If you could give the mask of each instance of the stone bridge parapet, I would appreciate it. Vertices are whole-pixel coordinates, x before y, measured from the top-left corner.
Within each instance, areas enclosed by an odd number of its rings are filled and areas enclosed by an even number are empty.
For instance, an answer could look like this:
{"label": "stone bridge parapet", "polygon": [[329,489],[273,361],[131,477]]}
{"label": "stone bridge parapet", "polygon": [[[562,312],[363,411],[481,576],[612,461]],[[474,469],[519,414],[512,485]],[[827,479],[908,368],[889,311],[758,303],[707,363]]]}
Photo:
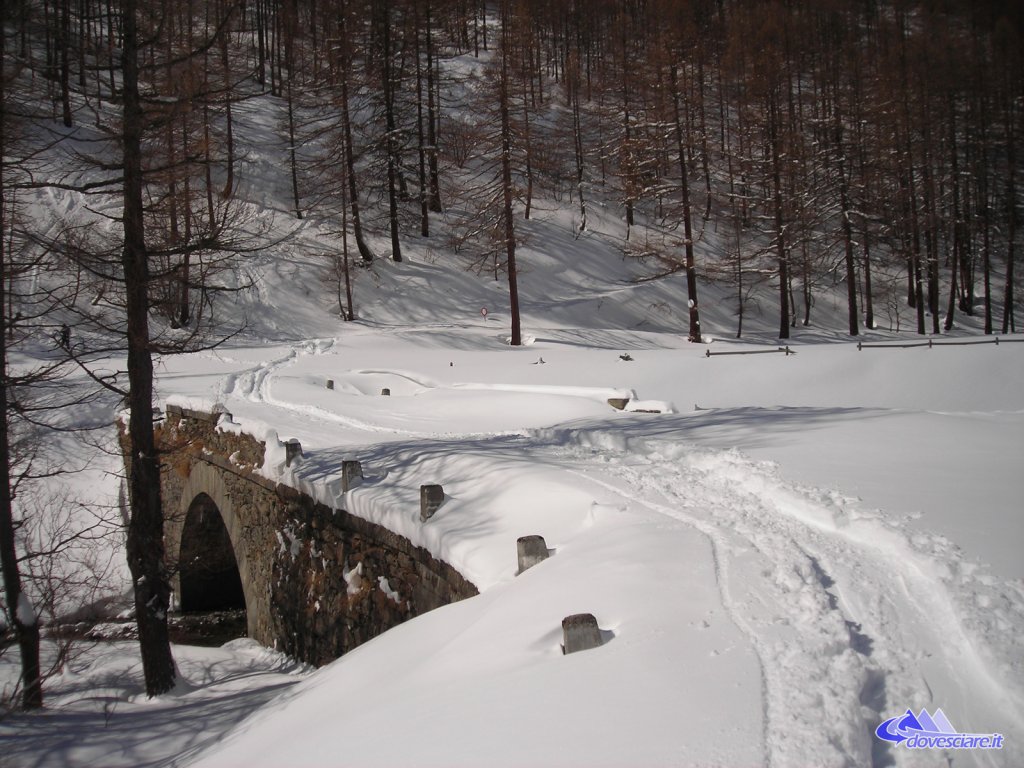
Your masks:
{"label": "stone bridge parapet", "polygon": [[450,566],[394,532],[339,509],[333,509],[288,486],[268,480],[254,471],[263,464],[266,445],[251,436],[217,428],[221,413],[207,413],[170,406],[158,437],[164,457],[160,482],[165,513],[165,545],[178,608],[186,610],[245,606],[249,637],[311,664],[324,664],[399,623],[437,607],[477,594],[477,589]]}

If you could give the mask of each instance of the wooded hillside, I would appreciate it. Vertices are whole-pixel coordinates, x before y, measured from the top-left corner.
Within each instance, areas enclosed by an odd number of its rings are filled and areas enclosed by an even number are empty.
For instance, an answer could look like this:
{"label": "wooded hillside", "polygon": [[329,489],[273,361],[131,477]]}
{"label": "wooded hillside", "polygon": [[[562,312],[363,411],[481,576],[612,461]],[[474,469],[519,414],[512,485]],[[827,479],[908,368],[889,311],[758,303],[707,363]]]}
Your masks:
{"label": "wooded hillside", "polygon": [[[188,325],[196,310],[189,298],[212,254],[231,242],[238,153],[231,112],[240,102],[269,95],[286,103],[280,133],[291,152],[280,174],[291,191],[293,216],[332,216],[364,261],[381,254],[400,261],[404,236],[432,236],[434,218],[446,214],[450,244],[479,268],[514,273],[515,216],[529,216],[536,198],[571,200],[584,230],[591,205],[616,205],[626,225],[644,229],[625,246],[629,255],[657,260],[662,271],[688,270],[692,338],[699,338],[698,282],[710,279],[733,286],[741,333],[744,298],[754,285],[770,283],[778,294],[779,336],[809,319],[816,289],[845,284],[851,336],[875,325],[876,305],[898,295],[917,310],[917,333],[937,333],[960,313],[983,315],[985,332],[1014,330],[1021,202],[1018,184],[1024,89],[1020,8],[1001,2],[929,2],[709,0],[504,0],[494,3],[459,0],[153,0],[138,7],[147,243],[153,263],[153,302],[177,324]],[[117,195],[121,172],[93,139],[89,159],[107,158],[87,176],[82,169],[28,169],[46,122],[97,129],[115,145],[121,139],[109,107],[122,101],[123,8],[111,0],[20,0],[4,4],[5,186],[50,180]],[[366,233],[387,234],[390,253],[374,254]],[[481,67],[450,66],[468,53]],[[31,138],[19,151],[13,140],[26,131]],[[712,249],[703,233],[719,233]],[[51,132],[53,142],[75,134]]]}

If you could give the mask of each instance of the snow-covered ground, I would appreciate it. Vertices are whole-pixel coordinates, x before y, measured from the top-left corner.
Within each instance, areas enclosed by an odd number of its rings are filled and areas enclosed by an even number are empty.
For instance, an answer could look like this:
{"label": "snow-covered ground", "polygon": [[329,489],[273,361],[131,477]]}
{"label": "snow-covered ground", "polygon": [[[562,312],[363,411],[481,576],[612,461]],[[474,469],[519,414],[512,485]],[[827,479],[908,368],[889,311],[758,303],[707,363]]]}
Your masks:
{"label": "snow-covered ground", "polygon": [[[233,417],[222,425],[270,440],[299,438],[305,457],[285,469],[282,451],[270,450],[263,471],[332,504],[392,528],[449,562],[481,590],[480,596],[416,618],[315,672],[242,640],[219,649],[175,648],[182,683],[171,695],[145,700],[135,646],[121,643],[88,648],[46,684],[47,710],[0,720],[2,766],[468,766],[719,766],[1024,765],[1024,522],[1020,512],[1024,489],[1024,344],[859,350],[840,335],[842,307],[824,293],[812,329],[797,329],[791,353],[707,357],[709,351],[774,350],[771,294],[764,294],[765,315],[747,317],[750,342],[734,342],[729,286],[701,286],[704,330],[717,340],[698,346],[685,342],[685,285],[680,275],[638,284],[644,266],[622,260],[595,209],[591,231],[576,239],[571,216],[539,207],[520,254],[526,347],[509,348],[505,284],[470,274],[437,244],[411,238],[404,262],[356,270],[357,323],[338,321],[325,255],[337,246],[311,216],[275,253],[250,258],[237,275],[255,288],[215,307],[224,328],[245,324],[246,332],[216,350],[160,360],[158,390],[164,402],[225,406]],[[959,732],[1004,734],[1001,751],[913,752],[874,737],[878,724],[908,710],[941,708]],[[583,611],[596,615],[605,644],[564,657],[560,620]],[[117,499],[116,461],[96,453],[91,471],[68,480],[98,499]],[[516,538],[542,534],[553,556],[517,577]],[[418,489],[423,483],[442,483],[448,500],[428,523],[419,522]],[[347,457],[362,460],[366,482],[343,495],[337,471]],[[1,683],[15,671],[9,654],[0,659]],[[629,396],[624,413],[606,401]]]}
{"label": "snow-covered ground", "polygon": [[[872,731],[886,716],[940,706],[963,731],[1005,733],[1009,744],[996,763],[1020,754],[1022,689],[1019,474],[1024,418],[1015,388],[1024,362],[1021,347],[857,351],[855,344],[803,345],[796,355],[706,358],[704,348],[637,334],[631,340],[628,363],[620,358],[621,335],[590,331],[596,349],[552,339],[511,351],[482,328],[461,330],[459,345],[450,342],[454,330],[364,331],[271,352],[270,360],[188,391],[192,404],[223,402],[242,426],[260,433],[266,424],[302,441],[307,456],[296,471],[268,468],[326,501],[396,529],[450,562],[481,588],[482,596],[396,630],[319,673],[287,704],[264,710],[198,765],[329,764],[342,744],[352,764],[863,765],[887,759]],[[560,655],[560,619],[577,612],[593,612],[608,637],[606,647],[570,658]],[[516,578],[515,539],[525,534],[543,534],[554,557]],[[426,482],[441,482],[450,498],[429,524],[418,522],[417,490]],[[368,482],[339,497],[336,469],[349,457],[362,458]],[[629,391],[661,414],[614,412],[605,399]],[[302,728],[301,746],[286,740]]]}
{"label": "snow-covered ground", "polygon": [[[509,349],[496,314],[432,326],[371,323],[337,325],[334,337],[230,347],[161,362],[161,396],[200,407],[222,402],[238,427],[262,436],[301,439],[305,457],[290,469],[270,460],[263,471],[404,534],[451,563],[480,588],[482,595],[411,621],[313,674],[242,642],[214,650],[177,648],[183,683],[173,695],[145,702],[132,646],[99,646],[51,682],[48,711],[0,722],[7,758],[17,765],[319,766],[324,765],[934,765],[940,755],[887,747],[872,731],[886,717],[940,706],[959,731],[1005,734],[1003,751],[953,754],[954,764],[1013,765],[1024,759],[1024,613],[1020,460],[1024,437],[1024,344],[859,351],[849,343],[794,343],[795,354],[706,357],[705,352],[745,348],[734,344],[691,345],[673,335],[589,327],[540,327],[540,316],[528,315],[529,346]],[[561,619],[583,611],[596,615],[606,642],[600,649],[562,656]],[[541,533],[554,554],[548,561],[516,577],[516,537]],[[418,487],[428,481],[442,483],[449,499],[428,524],[418,522]],[[336,473],[343,458],[361,459],[367,482],[343,495]],[[630,395],[646,413],[614,411],[606,399]],[[268,302],[264,308],[284,327],[289,304]],[[386,279],[401,280],[403,266],[379,265]]]}

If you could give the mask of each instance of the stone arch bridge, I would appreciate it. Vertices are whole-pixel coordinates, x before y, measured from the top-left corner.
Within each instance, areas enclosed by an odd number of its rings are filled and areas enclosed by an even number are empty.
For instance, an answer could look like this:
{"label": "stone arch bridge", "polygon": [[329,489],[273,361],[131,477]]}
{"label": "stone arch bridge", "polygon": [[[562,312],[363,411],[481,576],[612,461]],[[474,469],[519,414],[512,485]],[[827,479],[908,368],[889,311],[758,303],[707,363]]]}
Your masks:
{"label": "stone arch bridge", "polygon": [[160,479],[165,515],[165,546],[177,605],[183,612],[245,607],[249,637],[309,663],[324,664],[395,625],[434,608],[477,594],[476,588],[451,567],[396,533],[338,509],[331,509],[294,489],[259,476],[254,470],[263,464],[265,444],[250,436],[216,429],[222,413],[207,413],[169,406],[158,439],[165,456]]}

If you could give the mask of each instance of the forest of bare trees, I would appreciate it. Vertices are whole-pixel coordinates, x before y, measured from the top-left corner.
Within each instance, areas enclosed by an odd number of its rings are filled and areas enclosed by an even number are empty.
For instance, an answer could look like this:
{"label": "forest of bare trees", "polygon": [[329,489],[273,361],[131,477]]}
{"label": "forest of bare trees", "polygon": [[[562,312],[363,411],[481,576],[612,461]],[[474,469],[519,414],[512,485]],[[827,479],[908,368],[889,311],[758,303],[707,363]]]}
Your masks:
{"label": "forest of bare trees", "polygon": [[[151,403],[152,353],[189,348],[207,315],[219,265],[267,235],[239,206],[243,182],[234,115],[241,106],[261,98],[281,115],[277,131],[289,161],[278,170],[289,201],[283,215],[334,222],[342,315],[354,317],[348,261],[401,260],[408,237],[433,238],[469,267],[508,278],[514,344],[519,343],[516,261],[517,226],[542,198],[571,202],[579,232],[588,229],[597,203],[622,218],[625,255],[653,262],[655,274],[685,273],[689,339],[701,340],[699,293],[704,282],[726,286],[734,298],[739,336],[751,287],[772,287],[780,339],[811,321],[816,294],[826,289],[845,296],[850,336],[875,327],[881,304],[894,299],[914,308],[919,335],[949,330],[958,314],[978,315],[985,333],[1016,331],[1020,142],[1024,126],[1023,10],[998,1],[827,0],[11,0],[3,3],[0,210],[3,335],[10,343],[64,323],[104,341],[93,353],[109,353],[113,333],[131,359],[127,379],[97,379],[97,384],[125,393],[132,407],[132,520],[143,527],[128,534],[139,611],[150,615],[159,638],[167,599],[166,576],[153,552],[160,535]],[[69,290],[55,301],[55,315],[24,317],[21,264],[41,260]],[[43,221],[20,205],[45,188],[84,197],[92,222]],[[154,654],[150,694],[166,690],[175,679],[169,655]],[[13,570],[4,573],[8,591],[19,582]],[[4,409],[10,412],[4,351]],[[87,367],[89,352],[78,348],[76,363]]]}
{"label": "forest of bare trees", "polygon": [[[152,292],[156,307],[183,327],[197,310],[189,286],[204,261],[196,256],[231,225],[229,202],[238,184],[232,108],[265,94],[281,103],[280,131],[290,162],[279,170],[290,194],[291,215],[333,217],[365,262],[383,254],[399,262],[404,237],[432,235],[431,217],[450,216],[450,242],[480,268],[505,272],[514,259],[514,225],[506,207],[529,219],[535,196],[571,197],[585,229],[589,202],[617,205],[625,225],[650,228],[624,247],[630,255],[658,260],[664,272],[686,270],[691,338],[699,337],[697,278],[734,285],[740,317],[746,284],[769,283],[776,289],[780,338],[796,324],[810,322],[815,291],[844,285],[851,336],[874,325],[883,282],[898,274],[921,333],[937,333],[960,313],[983,315],[985,332],[1014,330],[1018,143],[1022,122],[1021,12],[1001,2],[803,2],[502,0],[499,4],[468,0],[215,0],[143,2],[140,74],[149,238],[158,253]],[[23,0],[5,5],[5,73],[18,76],[8,99],[67,128],[101,123],[104,107],[122,98],[123,7],[112,0]],[[709,229],[730,235],[728,252],[702,253],[701,234]],[[366,232],[387,237],[389,252],[375,255]],[[473,69],[449,64],[467,54],[482,62]],[[30,82],[24,101],[12,90]]]}

